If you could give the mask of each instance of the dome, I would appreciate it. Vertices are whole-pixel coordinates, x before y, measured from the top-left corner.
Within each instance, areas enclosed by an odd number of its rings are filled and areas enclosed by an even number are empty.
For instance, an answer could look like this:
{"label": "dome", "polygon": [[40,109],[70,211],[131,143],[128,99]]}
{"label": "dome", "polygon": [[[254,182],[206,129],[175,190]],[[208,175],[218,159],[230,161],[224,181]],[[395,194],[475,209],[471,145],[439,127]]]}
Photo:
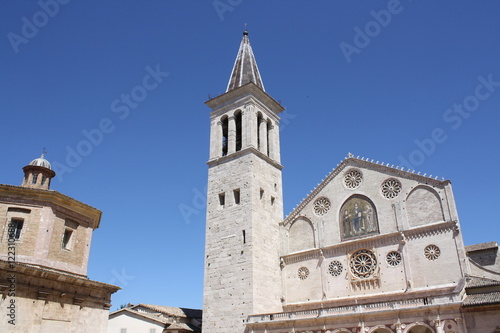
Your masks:
{"label": "dome", "polygon": [[42,154],[40,158],[35,159],[30,162],[29,165],[36,166],[44,167],[50,169],[51,169],[51,164],[44,158],[44,154]]}

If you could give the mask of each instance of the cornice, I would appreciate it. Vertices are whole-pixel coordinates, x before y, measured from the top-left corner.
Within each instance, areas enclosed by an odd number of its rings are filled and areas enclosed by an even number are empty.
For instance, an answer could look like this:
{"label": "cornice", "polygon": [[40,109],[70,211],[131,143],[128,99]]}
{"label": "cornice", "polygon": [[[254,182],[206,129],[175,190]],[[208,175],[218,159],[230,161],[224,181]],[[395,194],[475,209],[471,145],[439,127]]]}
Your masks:
{"label": "cornice", "polygon": [[253,147],[248,147],[238,151],[237,151],[226,156],[219,157],[208,161],[207,164],[210,167],[212,167],[223,164],[238,158],[246,155],[253,154],[259,157],[279,170],[283,170],[283,166],[279,163],[273,160],[269,157]]}
{"label": "cornice", "polygon": [[405,238],[402,232],[392,232],[394,233],[372,236],[353,240],[345,241],[341,243],[324,247],[319,249],[311,249],[297,253],[293,253],[281,256],[286,264],[290,264],[303,261],[322,257],[327,258],[332,257],[338,254],[343,254],[356,251],[361,248],[373,249],[374,248],[381,245],[400,243],[404,242]]}
{"label": "cornice", "polygon": [[65,195],[57,191],[31,188],[29,188],[18,186],[0,184],[0,196],[3,201],[16,204],[16,198],[25,198],[32,202],[44,202],[53,204],[87,217],[93,221],[91,228],[95,229],[99,227],[100,221],[102,215],[101,211],[82,202]]}
{"label": "cornice", "polygon": [[410,240],[426,237],[432,236],[448,232],[458,232],[458,221],[443,221],[445,222],[440,222],[417,227],[404,231],[405,237]]}
{"label": "cornice", "polygon": [[308,260],[333,257],[339,254],[344,254],[352,252],[362,248],[374,249],[382,245],[395,244],[404,244],[407,240],[411,240],[435,235],[447,232],[456,232],[458,226],[456,221],[446,221],[402,231],[379,235],[370,236],[363,238],[345,241],[337,244],[319,248],[311,249],[299,252],[283,255],[281,257],[286,265]]}
{"label": "cornice", "polygon": [[283,111],[284,107],[275,100],[268,94],[252,82],[249,83],[211,99],[205,102],[206,105],[212,109],[219,108],[232,103],[236,100],[241,98],[247,95],[252,95],[264,104],[269,109],[277,114]]}
{"label": "cornice", "polygon": [[11,269],[12,263],[0,259],[0,269],[7,271],[12,271],[18,274],[22,274],[29,276],[47,279],[54,281],[59,281],[62,283],[68,283],[76,286],[89,287],[97,289],[103,289],[109,292],[113,293],[121,289],[120,287],[109,284],[88,279],[87,277],[73,274],[53,269],[15,262],[15,270]]}

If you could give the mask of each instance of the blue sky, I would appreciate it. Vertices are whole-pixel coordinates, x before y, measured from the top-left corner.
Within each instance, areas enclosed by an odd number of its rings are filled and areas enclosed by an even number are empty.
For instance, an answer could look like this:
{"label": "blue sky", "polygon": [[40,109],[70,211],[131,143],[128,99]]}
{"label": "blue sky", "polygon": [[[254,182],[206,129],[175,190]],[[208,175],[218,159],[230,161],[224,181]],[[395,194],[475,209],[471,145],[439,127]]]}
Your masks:
{"label": "blue sky", "polygon": [[500,160],[500,67],[500,1],[457,1],[439,2],[419,0],[383,1],[259,1],[251,0],[189,1],[158,0],[140,1],[17,0],[1,2],[0,85],[3,130],[0,134],[1,183],[20,185],[23,166],[47,149],[46,157],[59,173],[51,188],[103,210],[101,227],[94,232],[88,275],[92,279],[118,285],[123,289],[113,296],[113,309],[126,302],[202,308],[205,202],[209,133],[209,109],[202,103],[225,90],[242,35],[245,23],[267,92],[286,107],[281,127],[281,147],[286,215],[349,153],[451,179],[466,244],[500,240],[500,222],[493,209],[500,201],[500,182],[496,174]]}

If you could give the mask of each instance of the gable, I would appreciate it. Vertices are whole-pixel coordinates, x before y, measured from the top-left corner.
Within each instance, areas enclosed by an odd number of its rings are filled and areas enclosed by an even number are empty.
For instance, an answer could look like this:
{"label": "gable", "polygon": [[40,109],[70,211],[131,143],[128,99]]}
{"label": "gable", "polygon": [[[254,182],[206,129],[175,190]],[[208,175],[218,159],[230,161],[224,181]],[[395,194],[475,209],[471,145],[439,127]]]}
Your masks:
{"label": "gable", "polygon": [[149,332],[150,329],[156,329],[157,332],[161,332],[165,326],[166,321],[162,318],[158,317],[156,319],[154,315],[143,313],[142,314],[131,310],[125,309],[121,310],[111,314],[108,321],[108,332],[119,332],[121,328],[127,328],[127,331],[133,332],[140,331]]}
{"label": "gable", "polygon": [[[447,181],[441,181],[376,163],[351,157],[345,160],[325,178],[281,224],[286,228],[284,234],[287,239],[282,249],[284,254],[308,248],[323,248],[346,241],[373,236],[393,233],[429,224],[445,221],[457,220],[453,202],[449,202],[447,192],[451,192],[451,184]],[[307,220],[310,227],[302,222]]]}

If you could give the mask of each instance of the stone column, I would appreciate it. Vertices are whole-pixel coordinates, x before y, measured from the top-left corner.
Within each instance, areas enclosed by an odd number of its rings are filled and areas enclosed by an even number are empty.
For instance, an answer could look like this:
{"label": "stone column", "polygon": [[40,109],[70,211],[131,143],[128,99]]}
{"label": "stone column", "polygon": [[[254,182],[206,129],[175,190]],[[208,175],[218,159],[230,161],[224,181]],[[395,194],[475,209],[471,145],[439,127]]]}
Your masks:
{"label": "stone column", "polygon": [[438,315],[438,318],[435,320],[434,321],[435,325],[436,333],[445,333],[444,330],[444,325],[445,321],[440,319]]}
{"label": "stone column", "polygon": [[271,123],[270,127],[269,128],[269,136],[268,134],[269,140],[269,150],[268,154],[270,158],[276,161],[276,154],[277,150],[276,143],[276,133],[275,126]]}
{"label": "stone column", "polygon": [[235,152],[236,150],[236,128],[235,117],[231,115],[228,119],[228,155]]}
{"label": "stone column", "polygon": [[217,120],[213,119],[211,123],[210,138],[210,159],[213,159],[218,158],[222,156],[222,124],[220,120]]}
{"label": "stone column", "polygon": [[280,150],[280,132],[279,121],[276,121],[274,125],[273,124],[274,142],[274,160],[279,163],[281,163]]}
{"label": "stone column", "polygon": [[467,330],[463,318],[456,318],[455,320],[457,324],[458,329],[458,333],[467,333]]}
{"label": "stone column", "polygon": [[257,118],[254,106],[248,104],[242,113],[242,149],[249,147],[253,147],[258,150],[257,139]]}
{"label": "stone column", "polygon": [[268,155],[267,136],[267,122],[263,117],[260,121],[259,128],[259,136],[260,142],[259,149],[263,154]]}

